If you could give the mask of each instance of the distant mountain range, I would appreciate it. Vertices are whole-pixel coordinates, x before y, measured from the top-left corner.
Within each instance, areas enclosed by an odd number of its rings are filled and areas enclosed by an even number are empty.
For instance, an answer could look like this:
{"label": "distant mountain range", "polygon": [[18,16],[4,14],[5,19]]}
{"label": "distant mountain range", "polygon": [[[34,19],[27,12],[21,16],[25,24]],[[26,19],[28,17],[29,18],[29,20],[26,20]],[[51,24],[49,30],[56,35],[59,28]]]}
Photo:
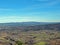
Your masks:
{"label": "distant mountain range", "polygon": [[36,30],[60,30],[60,22],[56,23],[58,22],[15,22],[11,23],[0,23],[0,30],[19,30],[23,31]]}
{"label": "distant mountain range", "polygon": [[51,24],[56,23],[54,22],[14,22],[10,23],[0,23],[0,26],[31,26],[40,25]]}

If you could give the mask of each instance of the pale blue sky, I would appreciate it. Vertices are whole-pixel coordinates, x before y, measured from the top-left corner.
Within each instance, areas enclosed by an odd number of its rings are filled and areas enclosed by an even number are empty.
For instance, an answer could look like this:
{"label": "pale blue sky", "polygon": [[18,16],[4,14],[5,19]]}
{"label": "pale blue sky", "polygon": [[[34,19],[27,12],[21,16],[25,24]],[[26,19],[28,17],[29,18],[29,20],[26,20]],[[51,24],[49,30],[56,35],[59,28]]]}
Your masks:
{"label": "pale blue sky", "polygon": [[31,21],[46,22],[60,22],[60,0],[0,0],[0,23],[9,22],[25,22],[28,21],[26,22]]}

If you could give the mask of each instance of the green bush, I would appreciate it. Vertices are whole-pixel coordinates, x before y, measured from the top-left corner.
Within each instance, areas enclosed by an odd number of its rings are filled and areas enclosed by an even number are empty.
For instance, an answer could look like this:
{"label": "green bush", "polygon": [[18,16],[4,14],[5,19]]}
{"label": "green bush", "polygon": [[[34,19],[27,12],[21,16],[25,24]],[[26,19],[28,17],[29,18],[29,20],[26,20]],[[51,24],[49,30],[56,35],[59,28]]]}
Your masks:
{"label": "green bush", "polygon": [[21,45],[24,44],[20,41],[16,41],[16,43],[17,45]]}

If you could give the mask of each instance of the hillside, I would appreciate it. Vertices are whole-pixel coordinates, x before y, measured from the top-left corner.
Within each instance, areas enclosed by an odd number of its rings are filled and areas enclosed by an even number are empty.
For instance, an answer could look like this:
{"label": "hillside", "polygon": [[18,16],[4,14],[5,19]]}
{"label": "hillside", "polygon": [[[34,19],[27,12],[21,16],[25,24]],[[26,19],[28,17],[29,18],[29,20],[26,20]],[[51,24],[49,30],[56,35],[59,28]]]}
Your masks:
{"label": "hillside", "polygon": [[30,24],[32,25],[27,25],[29,26],[23,24],[22,22],[23,26],[19,24],[22,24],[20,23],[3,23],[1,24],[0,22],[0,45],[56,45],[54,44],[59,45],[60,45],[60,23],[45,23],[41,25],[39,24],[40,25],[36,25],[38,24],[33,22],[33,24],[29,23],[24,22],[26,23],[24,24]]}

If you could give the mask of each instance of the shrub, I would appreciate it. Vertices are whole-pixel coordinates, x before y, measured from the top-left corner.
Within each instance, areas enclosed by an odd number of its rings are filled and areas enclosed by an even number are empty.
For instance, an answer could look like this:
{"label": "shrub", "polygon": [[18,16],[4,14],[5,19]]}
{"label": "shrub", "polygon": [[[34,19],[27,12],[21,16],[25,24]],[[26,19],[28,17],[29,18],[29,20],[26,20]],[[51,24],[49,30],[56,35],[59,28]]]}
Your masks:
{"label": "shrub", "polygon": [[21,45],[24,44],[20,41],[16,41],[16,43],[17,45]]}

